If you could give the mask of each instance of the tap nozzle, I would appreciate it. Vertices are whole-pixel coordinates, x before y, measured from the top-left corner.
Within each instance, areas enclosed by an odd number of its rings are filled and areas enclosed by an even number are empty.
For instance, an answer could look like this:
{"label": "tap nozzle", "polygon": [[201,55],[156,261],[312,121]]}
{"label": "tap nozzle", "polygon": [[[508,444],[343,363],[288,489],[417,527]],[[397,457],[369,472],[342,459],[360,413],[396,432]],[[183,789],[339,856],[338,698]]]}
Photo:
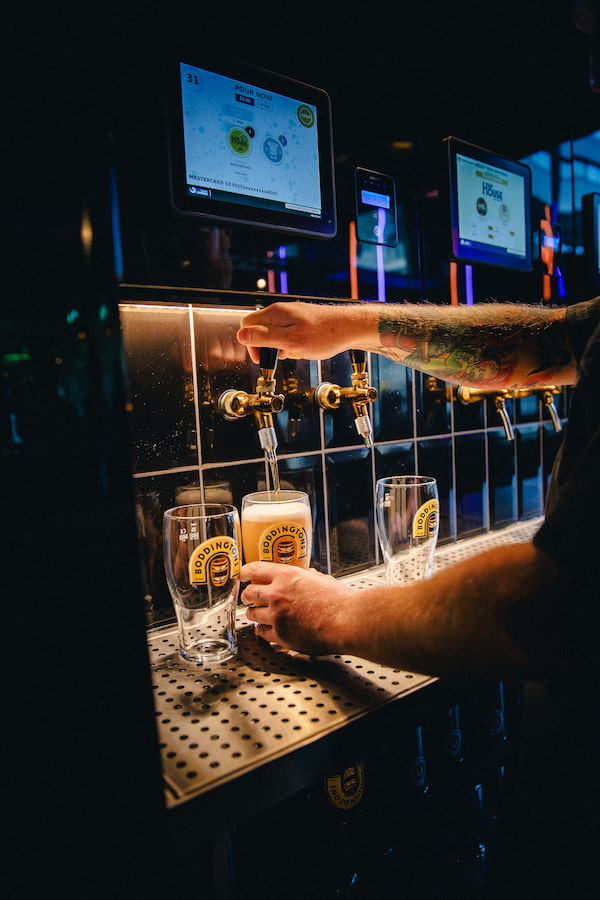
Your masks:
{"label": "tap nozzle", "polygon": [[549,386],[542,389],[542,400],[549,414],[556,432],[562,432],[562,423],[559,416],[554,402],[553,395],[561,392],[556,386]]}
{"label": "tap nozzle", "polygon": [[267,454],[271,455],[275,454],[278,444],[276,433],[271,413],[266,413],[255,410],[254,415],[257,427],[260,446]]}
{"label": "tap nozzle", "polygon": [[504,391],[496,394],[494,401],[496,411],[499,413],[503,424],[507,440],[512,441],[514,440],[514,433],[508,412],[506,408]]}

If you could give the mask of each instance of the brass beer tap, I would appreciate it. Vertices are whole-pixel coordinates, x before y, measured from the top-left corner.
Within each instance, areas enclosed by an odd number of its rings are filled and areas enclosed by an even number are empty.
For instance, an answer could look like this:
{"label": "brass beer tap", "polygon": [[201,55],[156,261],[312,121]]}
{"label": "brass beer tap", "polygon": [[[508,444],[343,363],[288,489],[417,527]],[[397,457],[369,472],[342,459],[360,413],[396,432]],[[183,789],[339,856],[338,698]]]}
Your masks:
{"label": "brass beer tap", "polygon": [[493,390],[480,389],[458,386],[456,393],[457,399],[465,405],[479,401],[487,397],[493,397],[495,409],[500,416],[504,429],[507,440],[514,441],[514,432],[506,406],[506,400],[513,396],[511,391],[499,389]]}
{"label": "brass beer tap", "polygon": [[261,447],[267,454],[274,455],[277,447],[277,439],[273,422],[273,414],[283,411],[285,399],[283,395],[275,393],[275,372],[278,359],[279,351],[272,348],[260,348],[260,367],[261,373],[257,380],[255,393],[251,394],[247,392],[233,389],[223,392],[218,399],[218,409],[225,419],[231,421],[253,414],[257,425],[259,440]]}
{"label": "brass beer tap", "polygon": [[343,403],[349,403],[352,407],[354,413],[356,429],[368,448],[373,445],[372,427],[368,412],[368,404],[377,399],[377,390],[369,385],[366,370],[366,352],[362,350],[349,350],[352,370],[350,387],[341,387],[332,383],[324,382],[315,387],[314,396],[315,401],[321,408],[330,410],[337,409]]}
{"label": "brass beer tap", "polygon": [[554,385],[548,385],[539,388],[531,389],[514,389],[511,393],[514,398],[520,398],[530,396],[534,394],[539,394],[545,407],[548,411],[553,425],[556,432],[562,432],[562,423],[558,414],[554,400],[554,395],[560,394],[560,388]]}

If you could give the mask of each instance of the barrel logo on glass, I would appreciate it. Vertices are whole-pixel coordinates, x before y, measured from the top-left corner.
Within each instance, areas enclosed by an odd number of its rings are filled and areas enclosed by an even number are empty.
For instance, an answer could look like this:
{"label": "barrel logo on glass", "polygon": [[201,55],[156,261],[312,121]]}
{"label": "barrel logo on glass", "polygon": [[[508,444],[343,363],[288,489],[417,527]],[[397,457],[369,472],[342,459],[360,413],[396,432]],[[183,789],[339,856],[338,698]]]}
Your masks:
{"label": "barrel logo on glass", "polygon": [[211,584],[215,587],[222,587],[232,578],[239,574],[240,562],[237,544],[231,537],[221,536],[207,540],[195,548],[189,559],[189,579],[191,584]]}
{"label": "barrel logo on glass", "polygon": [[423,504],[418,510],[413,520],[413,537],[417,538],[421,537],[433,537],[436,531],[439,511],[439,504],[437,500],[433,499]]}
{"label": "barrel logo on glass", "polygon": [[285,564],[305,559],[308,545],[306,529],[297,523],[289,522],[282,522],[270,527],[262,533],[259,543],[259,554],[262,561],[276,562]]}
{"label": "barrel logo on glass", "polygon": [[350,809],[359,804],[363,796],[365,783],[364,768],[364,763],[360,762],[345,769],[342,775],[330,776],[325,779],[325,785],[328,798],[333,805],[340,809]]}

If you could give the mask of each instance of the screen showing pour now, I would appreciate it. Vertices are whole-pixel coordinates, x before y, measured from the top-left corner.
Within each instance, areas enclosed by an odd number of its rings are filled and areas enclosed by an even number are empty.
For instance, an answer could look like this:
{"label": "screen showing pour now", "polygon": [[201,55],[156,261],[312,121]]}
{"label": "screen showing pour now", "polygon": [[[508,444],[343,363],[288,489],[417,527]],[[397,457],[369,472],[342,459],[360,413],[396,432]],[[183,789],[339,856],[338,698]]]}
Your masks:
{"label": "screen showing pour now", "polygon": [[520,175],[458,153],[456,157],[458,216],[458,243],[463,248],[485,249],[487,253],[525,257],[527,253],[526,212],[526,192],[525,179]]}
{"label": "screen showing pour now", "polygon": [[321,195],[317,109],[310,104],[209,71],[182,63],[180,67],[184,131],[187,194],[249,205],[293,211],[298,215],[321,216]]}

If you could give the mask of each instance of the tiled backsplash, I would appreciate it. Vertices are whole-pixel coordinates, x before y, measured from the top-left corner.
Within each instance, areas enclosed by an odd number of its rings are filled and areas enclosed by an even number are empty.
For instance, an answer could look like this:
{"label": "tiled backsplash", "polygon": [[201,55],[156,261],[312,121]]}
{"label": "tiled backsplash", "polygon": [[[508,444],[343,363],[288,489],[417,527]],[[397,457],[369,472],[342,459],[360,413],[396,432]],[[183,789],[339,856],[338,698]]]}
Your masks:
{"label": "tiled backsplash", "polygon": [[[374,447],[369,450],[357,434],[349,406],[328,412],[311,405],[289,405],[275,416],[281,483],[308,491],[311,497],[315,524],[312,565],[335,575],[347,574],[380,562],[373,517],[374,480],[385,475],[416,472],[438,478],[441,513],[440,544],[494,529],[541,514],[551,465],[560,439],[538,394],[505,403],[514,429],[514,441],[508,440],[492,397],[464,406],[449,386],[374,354],[369,357],[369,379],[380,395],[372,407]],[[248,305],[248,294],[235,303],[236,294],[213,292],[207,303],[206,292],[165,293],[165,301],[156,301],[156,290],[142,288],[137,291],[123,289],[120,310],[124,341],[141,555],[149,622],[156,622],[173,615],[163,575],[160,532],[163,510],[202,495],[240,505],[243,494],[266,486],[267,474],[253,416],[227,422],[217,410],[218,397],[230,387],[253,392],[260,371],[234,339],[238,324]],[[351,367],[347,353],[322,362],[279,362],[276,391],[301,393],[323,381],[349,386]],[[564,390],[554,398],[560,417],[566,417],[566,398]],[[256,303],[265,303],[266,296],[258,293]]]}

